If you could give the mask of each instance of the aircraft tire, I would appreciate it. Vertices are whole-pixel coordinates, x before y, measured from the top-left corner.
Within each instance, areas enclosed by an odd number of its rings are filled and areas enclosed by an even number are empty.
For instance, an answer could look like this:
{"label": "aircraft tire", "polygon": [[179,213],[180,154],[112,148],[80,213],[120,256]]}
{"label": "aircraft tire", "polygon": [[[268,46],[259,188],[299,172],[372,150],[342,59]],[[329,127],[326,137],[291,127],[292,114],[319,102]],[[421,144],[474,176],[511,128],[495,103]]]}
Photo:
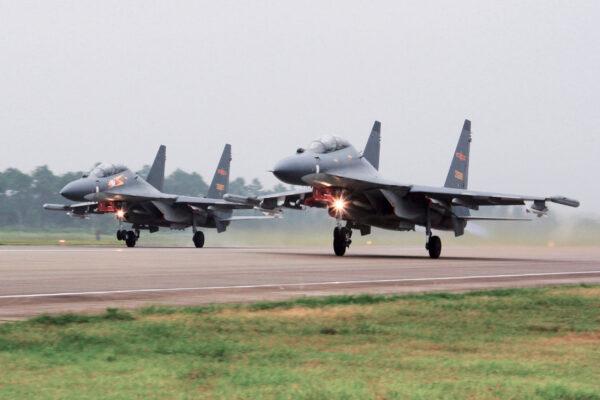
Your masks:
{"label": "aircraft tire", "polygon": [[121,241],[121,240],[125,239],[123,237],[122,231],[121,230],[117,230],[116,235],[117,240]]}
{"label": "aircraft tire", "polygon": [[334,235],[333,246],[334,252],[336,256],[344,256],[348,245],[348,241],[346,233],[346,228],[342,228],[336,227],[334,230]]}
{"label": "aircraft tire", "polygon": [[196,248],[202,248],[204,245],[205,241],[205,237],[202,231],[197,231],[193,236],[193,241]]}
{"label": "aircraft tire", "polygon": [[134,231],[127,231],[125,235],[125,240],[127,248],[128,247],[135,247],[137,239],[136,235]]}
{"label": "aircraft tire", "polygon": [[440,257],[442,248],[442,244],[441,239],[437,236],[432,236],[429,240],[427,245],[427,249],[429,253],[430,258],[434,259],[438,259]]}

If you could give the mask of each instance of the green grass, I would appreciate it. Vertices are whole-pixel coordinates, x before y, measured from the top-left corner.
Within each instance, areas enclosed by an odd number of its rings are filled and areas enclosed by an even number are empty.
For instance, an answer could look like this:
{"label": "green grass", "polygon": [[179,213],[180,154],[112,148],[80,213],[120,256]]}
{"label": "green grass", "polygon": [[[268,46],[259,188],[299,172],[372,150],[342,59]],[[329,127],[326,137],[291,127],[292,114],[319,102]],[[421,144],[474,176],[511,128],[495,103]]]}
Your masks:
{"label": "green grass", "polygon": [[214,305],[184,308],[153,306],[130,312],[112,309],[101,315],[78,315],[40,316],[27,321],[0,325],[0,398],[121,399],[425,399],[600,399],[600,286],[575,286],[554,288],[501,290],[455,294],[442,293],[395,296],[362,295],[299,299],[281,302],[264,302],[245,305]]}

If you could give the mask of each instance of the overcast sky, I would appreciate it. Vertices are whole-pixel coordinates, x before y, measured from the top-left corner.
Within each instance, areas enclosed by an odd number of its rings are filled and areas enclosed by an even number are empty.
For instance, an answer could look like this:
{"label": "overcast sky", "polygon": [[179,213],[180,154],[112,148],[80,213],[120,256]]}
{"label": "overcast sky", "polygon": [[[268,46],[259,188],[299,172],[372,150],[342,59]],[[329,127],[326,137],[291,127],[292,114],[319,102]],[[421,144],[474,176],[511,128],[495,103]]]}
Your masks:
{"label": "overcast sky", "polygon": [[57,172],[87,169],[96,161],[124,162],[134,169],[151,162],[159,143],[167,145],[168,171],[178,167],[210,176],[225,142],[233,144],[232,176],[258,177],[269,186],[277,181],[267,172],[277,160],[324,133],[339,134],[362,149],[374,119],[381,119],[383,140],[381,170],[390,178],[405,183],[442,185],[464,118],[471,118],[474,132],[471,153],[470,188],[537,195],[564,194],[581,199],[584,205],[576,213],[600,213],[600,1],[493,1],[388,1],[232,1],[116,1],[0,1],[0,168],[17,167],[26,171],[44,163]]}

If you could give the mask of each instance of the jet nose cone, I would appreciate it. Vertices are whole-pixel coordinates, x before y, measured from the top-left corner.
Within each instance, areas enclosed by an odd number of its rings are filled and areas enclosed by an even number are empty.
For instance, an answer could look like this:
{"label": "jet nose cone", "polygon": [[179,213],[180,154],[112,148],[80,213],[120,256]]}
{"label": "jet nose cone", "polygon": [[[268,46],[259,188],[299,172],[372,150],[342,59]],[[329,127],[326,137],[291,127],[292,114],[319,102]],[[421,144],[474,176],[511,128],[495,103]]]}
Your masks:
{"label": "jet nose cone", "polygon": [[275,176],[280,180],[284,182],[289,183],[289,181],[293,176],[294,169],[292,164],[286,159],[278,161],[272,171]]}
{"label": "jet nose cone", "polygon": [[80,201],[84,200],[84,196],[89,193],[89,185],[84,182],[80,181],[82,180],[78,180],[69,183],[62,188],[59,193],[64,197],[70,200],[76,201]]}
{"label": "jet nose cone", "polygon": [[281,181],[289,184],[298,185],[306,184],[302,181],[302,177],[308,173],[310,173],[308,165],[304,165],[305,161],[302,157],[296,156],[292,156],[279,161],[274,167],[272,172]]}

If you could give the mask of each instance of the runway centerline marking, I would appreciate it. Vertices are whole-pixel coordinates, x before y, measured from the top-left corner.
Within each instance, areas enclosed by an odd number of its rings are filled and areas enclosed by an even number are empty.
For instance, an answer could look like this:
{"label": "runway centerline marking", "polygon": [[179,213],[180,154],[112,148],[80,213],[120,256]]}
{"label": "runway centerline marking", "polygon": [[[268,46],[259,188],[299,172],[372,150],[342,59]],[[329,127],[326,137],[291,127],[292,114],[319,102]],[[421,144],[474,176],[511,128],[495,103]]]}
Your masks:
{"label": "runway centerline marking", "polygon": [[371,280],[335,281],[299,283],[280,283],[252,285],[243,285],[221,286],[167,288],[132,289],[101,291],[73,292],[33,294],[9,295],[1,295],[0,299],[11,299],[50,297],[73,296],[86,296],[137,293],[152,293],[186,291],[207,291],[212,290],[245,289],[278,288],[283,290],[287,287],[321,286],[334,285],[342,285],[365,284],[416,282],[437,281],[469,280],[499,278],[523,278],[530,277],[586,275],[600,274],[600,270],[594,271],[581,271],[559,272],[516,274],[482,275],[420,278],[407,278],[393,279]]}

